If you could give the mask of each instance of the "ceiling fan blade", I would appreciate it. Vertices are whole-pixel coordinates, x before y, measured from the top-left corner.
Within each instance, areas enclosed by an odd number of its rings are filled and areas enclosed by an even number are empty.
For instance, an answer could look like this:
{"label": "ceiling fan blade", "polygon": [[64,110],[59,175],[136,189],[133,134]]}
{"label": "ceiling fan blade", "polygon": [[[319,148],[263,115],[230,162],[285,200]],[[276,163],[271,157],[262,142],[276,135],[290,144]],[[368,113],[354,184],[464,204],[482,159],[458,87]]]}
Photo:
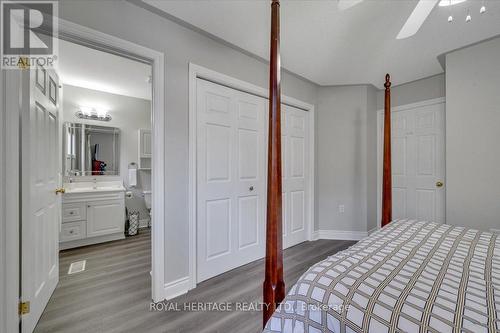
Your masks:
{"label": "ceiling fan blade", "polygon": [[414,35],[420,28],[431,12],[432,10],[439,1],[440,0],[419,0],[417,5],[409,17],[399,33],[396,38],[401,39],[407,38]]}
{"label": "ceiling fan blade", "polygon": [[360,3],[365,0],[338,0],[338,9],[341,11],[346,10]]}

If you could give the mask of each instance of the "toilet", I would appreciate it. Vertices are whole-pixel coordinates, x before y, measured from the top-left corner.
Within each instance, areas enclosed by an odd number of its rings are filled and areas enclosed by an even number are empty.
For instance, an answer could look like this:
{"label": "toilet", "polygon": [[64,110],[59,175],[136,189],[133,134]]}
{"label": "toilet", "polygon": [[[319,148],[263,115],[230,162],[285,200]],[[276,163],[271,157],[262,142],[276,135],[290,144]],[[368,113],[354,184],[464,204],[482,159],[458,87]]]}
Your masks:
{"label": "toilet", "polygon": [[152,195],[151,190],[145,190],[142,192],[144,197],[145,205],[148,210],[150,216],[150,220],[151,220],[152,214],[151,208],[152,200]]}

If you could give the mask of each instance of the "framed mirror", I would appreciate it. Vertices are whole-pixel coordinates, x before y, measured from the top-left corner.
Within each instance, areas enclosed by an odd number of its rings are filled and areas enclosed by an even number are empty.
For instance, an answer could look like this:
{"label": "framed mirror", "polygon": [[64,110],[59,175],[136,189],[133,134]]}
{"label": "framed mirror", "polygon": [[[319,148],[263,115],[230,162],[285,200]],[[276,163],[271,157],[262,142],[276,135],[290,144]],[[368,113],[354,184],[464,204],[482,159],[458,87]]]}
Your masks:
{"label": "framed mirror", "polygon": [[120,131],[118,128],[85,124],[81,123],[73,123],[65,122],[63,128],[63,168],[65,176],[88,176],[111,175],[119,175],[119,163]]}

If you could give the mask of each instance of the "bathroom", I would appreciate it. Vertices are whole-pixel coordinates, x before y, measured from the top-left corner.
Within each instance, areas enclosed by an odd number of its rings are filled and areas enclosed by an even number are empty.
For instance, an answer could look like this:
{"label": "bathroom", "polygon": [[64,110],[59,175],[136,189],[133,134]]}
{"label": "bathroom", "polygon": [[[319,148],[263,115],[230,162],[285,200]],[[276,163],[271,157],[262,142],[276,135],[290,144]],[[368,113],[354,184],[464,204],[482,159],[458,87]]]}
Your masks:
{"label": "bathroom", "polygon": [[60,114],[63,188],[61,229],[59,240],[61,281],[67,276],[106,269],[110,263],[121,259],[111,254],[124,255],[123,251],[114,250],[141,244],[141,253],[150,266],[151,210],[152,194],[151,179],[152,163],[151,68],[148,64],[60,39],[59,48],[61,55],[59,65],[61,104]]}

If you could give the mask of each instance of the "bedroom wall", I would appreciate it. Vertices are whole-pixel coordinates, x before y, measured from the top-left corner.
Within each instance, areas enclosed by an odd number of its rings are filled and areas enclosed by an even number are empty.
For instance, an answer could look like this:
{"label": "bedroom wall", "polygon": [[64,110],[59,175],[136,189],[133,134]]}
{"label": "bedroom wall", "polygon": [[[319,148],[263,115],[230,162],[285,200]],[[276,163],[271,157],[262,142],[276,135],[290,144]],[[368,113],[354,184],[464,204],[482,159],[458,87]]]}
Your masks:
{"label": "bedroom wall", "polygon": [[[445,86],[445,75],[444,73],[403,84],[391,87],[391,101],[392,107],[414,103],[437,98],[444,97],[446,93]],[[377,109],[380,110],[384,108],[384,89],[377,91]]]}
{"label": "bedroom wall", "polygon": [[[368,177],[367,171],[368,165],[373,163],[376,171],[376,160],[368,162],[367,148],[369,139],[368,133],[373,136],[372,129],[368,130],[368,121],[373,121],[372,116],[368,117],[369,110],[376,114],[375,104],[369,107],[368,103],[375,103],[373,87],[364,86],[343,86],[319,87],[318,94],[316,131],[317,143],[316,162],[317,170],[316,187],[317,217],[319,230],[330,230],[344,232],[359,232],[363,233],[367,231],[367,216],[368,178],[372,181],[373,174]],[[344,212],[340,212],[340,205],[344,205]],[[373,204],[370,200],[370,212]]]}
{"label": "bedroom wall", "polygon": [[465,225],[482,229],[500,229],[500,155],[498,146],[500,141],[500,37],[486,42],[450,53],[446,55],[446,96],[447,100],[446,111],[446,184],[447,188],[446,205],[447,222],[451,224]]}
{"label": "bedroom wall", "polygon": [[[188,179],[188,66],[191,62],[260,86],[268,88],[268,65],[261,61],[140,7],[130,2],[109,0],[107,1],[60,1],[59,12],[63,19],[98,30],[161,52],[165,54],[166,103],[165,182],[165,208],[166,212],[165,229],[165,283],[187,277],[188,271]],[[303,101],[314,104],[316,100],[316,85],[285,72],[282,75],[282,93]]]}

